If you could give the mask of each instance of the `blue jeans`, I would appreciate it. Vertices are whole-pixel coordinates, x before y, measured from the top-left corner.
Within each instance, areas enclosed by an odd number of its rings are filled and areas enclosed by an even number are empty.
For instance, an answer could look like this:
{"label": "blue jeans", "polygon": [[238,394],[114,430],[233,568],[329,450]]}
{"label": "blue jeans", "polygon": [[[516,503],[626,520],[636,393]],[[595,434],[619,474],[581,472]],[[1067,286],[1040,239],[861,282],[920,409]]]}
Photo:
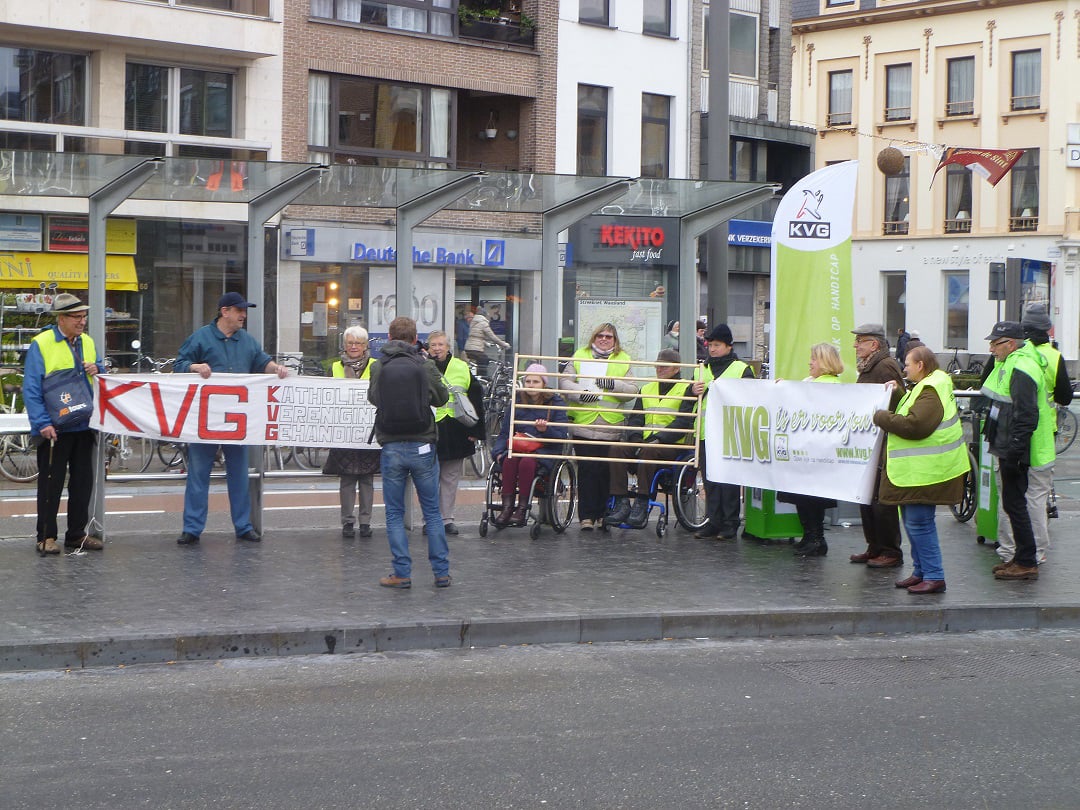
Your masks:
{"label": "blue jeans", "polygon": [[394,574],[399,577],[411,578],[411,564],[407,535],[404,525],[404,501],[406,480],[411,474],[422,510],[428,538],[428,556],[435,577],[448,575],[449,571],[448,547],[439,505],[439,482],[440,470],[434,444],[402,441],[383,444],[381,456],[381,471],[389,544],[393,560]]}
{"label": "blue jeans", "polygon": [[[187,477],[184,501],[183,532],[199,537],[206,526],[208,508],[208,497],[210,474],[218,446],[212,444],[192,443],[187,446]],[[225,460],[227,486],[232,520],[237,537],[253,529],[250,518],[251,507],[248,474],[248,447],[240,445],[221,445]]]}
{"label": "blue jeans", "polygon": [[913,504],[900,506],[901,516],[910,541],[913,575],[928,580],[945,580],[943,563],[935,521],[936,506],[931,504]]}

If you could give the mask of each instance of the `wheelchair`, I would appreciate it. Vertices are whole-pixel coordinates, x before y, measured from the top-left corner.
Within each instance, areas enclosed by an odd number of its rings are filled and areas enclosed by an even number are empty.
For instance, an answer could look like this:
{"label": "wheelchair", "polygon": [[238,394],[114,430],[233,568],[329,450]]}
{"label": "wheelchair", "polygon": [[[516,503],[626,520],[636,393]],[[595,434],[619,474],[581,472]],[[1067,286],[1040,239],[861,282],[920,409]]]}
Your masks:
{"label": "wheelchair", "polygon": [[[647,518],[651,518],[654,508],[659,510],[655,530],[658,539],[665,536],[669,519],[669,513],[673,512],[678,525],[691,532],[703,529],[707,522],[706,498],[704,484],[704,475],[691,465],[673,465],[665,467],[658,467],[652,478],[648,492],[648,507]],[[687,461],[693,457],[693,453],[689,451],[678,456],[678,461]],[[631,528],[627,523],[621,523],[617,528]],[[604,524],[601,530],[609,531],[611,526]]]}
{"label": "wheelchair", "polygon": [[[577,504],[577,475],[575,465],[565,459],[553,459],[550,471],[546,472],[539,471],[530,483],[524,523],[511,524],[505,528],[529,526],[531,539],[535,540],[540,536],[541,525],[545,523],[551,526],[556,534],[562,534],[573,521]],[[481,537],[486,537],[490,525],[499,530],[494,521],[501,510],[502,494],[502,463],[493,463],[487,475],[485,508],[478,531]],[[519,492],[519,504],[523,494]]]}

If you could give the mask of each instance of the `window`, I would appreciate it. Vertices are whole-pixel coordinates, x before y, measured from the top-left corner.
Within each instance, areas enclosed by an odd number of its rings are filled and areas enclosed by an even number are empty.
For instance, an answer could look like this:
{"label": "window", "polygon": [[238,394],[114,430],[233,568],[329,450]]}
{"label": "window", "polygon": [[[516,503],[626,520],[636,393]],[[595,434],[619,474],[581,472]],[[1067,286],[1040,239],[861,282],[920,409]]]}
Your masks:
{"label": "window", "polygon": [[580,0],[579,5],[579,22],[596,24],[605,26],[609,25],[609,0]]}
{"label": "window", "polygon": [[949,116],[972,115],[974,111],[974,89],[975,61],[974,57],[963,57],[947,60],[947,100],[945,114]]}
{"label": "window", "polygon": [[948,271],[943,274],[947,306],[945,314],[945,347],[951,349],[967,350],[968,345],[969,302],[970,282],[968,269],[959,271]]}
{"label": "window", "polygon": [[643,0],[643,33],[665,36],[671,36],[671,0]]}
{"label": "window", "polygon": [[578,84],[578,140],[577,173],[581,175],[603,176],[607,174],[607,135],[608,113],[608,88]]}
{"label": "window", "polygon": [[905,156],[901,172],[894,176],[885,176],[885,201],[883,231],[884,235],[906,235],[909,231],[910,206],[909,191],[910,169],[910,157]]}
{"label": "window", "polygon": [[972,173],[964,166],[951,164],[946,167],[946,205],[945,210],[946,216],[944,229],[946,233],[969,233],[971,229],[972,207]]}
{"label": "window", "polygon": [[[126,71],[125,96],[125,127],[129,130],[172,133],[224,138],[233,138],[234,77],[232,73],[141,64],[128,64]],[[127,142],[124,147],[129,154],[163,154],[164,144]],[[203,147],[181,147],[177,153],[182,156],[225,156],[222,150]]]}
{"label": "window", "polygon": [[[82,55],[48,51],[7,47],[0,47],[0,90],[3,94],[0,119],[33,123],[86,126],[86,84],[87,58]],[[55,143],[53,136],[17,133],[0,133],[0,147],[15,149],[34,149],[52,151]],[[68,138],[66,148],[70,151],[75,151],[73,142],[80,139]]]}
{"label": "window", "polygon": [[735,181],[746,182],[756,181],[760,179],[757,173],[757,142],[745,139],[732,138],[730,152],[731,171],[730,178]]}
{"label": "window", "polygon": [[1037,50],[1013,52],[1012,57],[1012,92],[1010,109],[1014,111],[1040,108],[1041,78],[1041,51]]}
{"label": "window", "polygon": [[664,178],[669,177],[670,109],[670,97],[654,94],[642,93],[642,122],[641,177]]}
{"label": "window", "polygon": [[411,31],[452,37],[455,8],[452,0],[398,0],[393,4],[368,0],[311,0],[311,17],[380,26],[396,30]]}
{"label": "window", "polygon": [[269,16],[269,0],[150,0],[170,5],[184,7],[184,6],[229,11],[240,14],[245,14],[259,16]]}
{"label": "window", "polygon": [[308,122],[308,139],[310,159],[315,161],[396,167],[446,167],[450,162],[450,137],[453,119],[452,95],[449,90],[425,86],[398,84],[373,80],[313,73],[309,77]]}
{"label": "window", "polygon": [[731,75],[757,79],[758,73],[758,15],[731,12],[729,19],[730,23],[729,42],[729,67]]}
{"label": "window", "polygon": [[911,120],[912,86],[912,64],[907,64],[887,66],[885,80],[885,97],[886,104],[884,117],[886,121]]}
{"label": "window", "polygon": [[1010,173],[1011,183],[1010,231],[1034,231],[1038,229],[1039,213],[1039,171],[1040,149],[1027,149],[1021,158],[1013,167]]}
{"label": "window", "polygon": [[827,126],[851,125],[852,121],[852,102],[853,72],[849,70],[829,72],[829,92],[827,122]]}
{"label": "window", "polygon": [[896,335],[898,329],[906,327],[906,272],[888,272],[883,274],[884,290],[884,325],[887,336]]}

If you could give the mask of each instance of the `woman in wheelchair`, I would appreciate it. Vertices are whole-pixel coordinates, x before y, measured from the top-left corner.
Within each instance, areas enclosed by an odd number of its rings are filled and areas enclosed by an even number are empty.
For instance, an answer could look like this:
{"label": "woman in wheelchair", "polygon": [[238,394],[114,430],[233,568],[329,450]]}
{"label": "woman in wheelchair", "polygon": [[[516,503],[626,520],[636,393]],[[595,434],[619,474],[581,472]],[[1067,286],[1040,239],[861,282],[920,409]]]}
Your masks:
{"label": "woman in wheelchair", "polygon": [[[501,512],[493,521],[497,528],[524,525],[532,481],[538,472],[547,473],[553,464],[545,455],[558,451],[561,445],[536,442],[539,446],[527,452],[523,449],[533,437],[565,440],[567,436],[565,403],[558,393],[548,390],[547,368],[538,363],[528,366],[516,396],[515,420],[518,424],[512,426],[508,415],[503,419],[501,431],[492,449],[492,458],[496,464],[501,464],[502,490]],[[510,442],[517,440],[513,457],[507,457]]]}

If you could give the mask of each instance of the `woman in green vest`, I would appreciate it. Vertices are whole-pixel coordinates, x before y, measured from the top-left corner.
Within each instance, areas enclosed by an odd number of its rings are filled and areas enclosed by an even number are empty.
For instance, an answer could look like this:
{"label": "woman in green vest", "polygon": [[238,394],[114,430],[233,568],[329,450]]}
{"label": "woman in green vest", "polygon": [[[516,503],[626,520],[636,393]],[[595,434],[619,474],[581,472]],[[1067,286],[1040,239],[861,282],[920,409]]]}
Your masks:
{"label": "woman in green vest", "polygon": [[[619,406],[637,394],[637,386],[629,380],[631,358],[620,346],[616,327],[610,323],[602,323],[593,330],[586,346],[576,351],[566,371],[575,376],[560,378],[559,386],[572,406],[568,409],[573,438],[599,442],[595,444],[582,444],[575,447],[577,456],[608,457],[611,443],[621,441],[624,433],[619,429],[627,420]],[[608,461],[580,459],[578,466],[580,528],[588,532],[602,522],[610,496],[609,487],[610,476]]]}
{"label": "woman in green vest", "polygon": [[[788,492],[777,492],[777,500],[795,505],[797,513],[804,530],[803,539],[794,545],[794,553],[798,556],[826,556],[828,549],[824,534],[824,520],[826,510],[836,506],[836,500]],[[839,375],[843,373],[844,367],[838,351],[835,346],[829,343],[819,343],[811,347],[809,365],[810,375],[803,381],[826,383],[840,383]]]}
{"label": "woman in green vest", "polygon": [[952,505],[960,501],[969,464],[962,424],[959,419],[951,377],[940,369],[934,353],[926,346],[909,349],[905,357],[905,376],[915,386],[899,401],[895,413],[879,409],[874,415],[874,423],[888,433],[884,468],[879,489],[880,504],[898,506],[911,545],[912,575],[894,584],[914,594],[944,593],[946,586],[941,553],[934,517],[937,505]]}
{"label": "woman in green vest", "polygon": [[[356,535],[357,518],[360,537],[370,537],[372,533],[370,527],[374,495],[373,475],[380,470],[380,450],[331,448],[323,469],[323,474],[339,476],[340,511],[343,537],[350,538]],[[369,341],[367,330],[358,326],[351,326],[344,332],[344,351],[332,365],[331,372],[333,377],[349,379],[369,379],[371,359],[368,350]],[[353,513],[359,494],[359,511]]]}

